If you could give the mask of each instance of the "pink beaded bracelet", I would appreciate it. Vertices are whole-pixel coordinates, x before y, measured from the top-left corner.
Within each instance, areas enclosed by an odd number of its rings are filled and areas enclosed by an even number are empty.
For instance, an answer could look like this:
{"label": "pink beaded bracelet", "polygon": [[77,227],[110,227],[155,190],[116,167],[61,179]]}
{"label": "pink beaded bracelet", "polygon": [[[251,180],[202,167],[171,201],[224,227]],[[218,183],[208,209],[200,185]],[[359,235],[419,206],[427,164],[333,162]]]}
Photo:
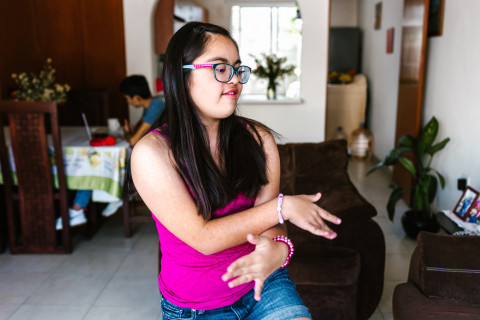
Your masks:
{"label": "pink beaded bracelet", "polygon": [[281,267],[282,269],[286,267],[289,263],[292,256],[293,256],[294,250],[294,246],[292,242],[288,237],[284,236],[277,236],[272,239],[272,240],[276,242],[282,242],[288,245],[289,249],[289,253],[284,263]]}
{"label": "pink beaded bracelet", "polygon": [[281,224],[285,223],[284,222],[283,216],[281,211],[282,207],[283,199],[283,195],[281,192],[278,197],[277,208],[277,212],[280,225]]}

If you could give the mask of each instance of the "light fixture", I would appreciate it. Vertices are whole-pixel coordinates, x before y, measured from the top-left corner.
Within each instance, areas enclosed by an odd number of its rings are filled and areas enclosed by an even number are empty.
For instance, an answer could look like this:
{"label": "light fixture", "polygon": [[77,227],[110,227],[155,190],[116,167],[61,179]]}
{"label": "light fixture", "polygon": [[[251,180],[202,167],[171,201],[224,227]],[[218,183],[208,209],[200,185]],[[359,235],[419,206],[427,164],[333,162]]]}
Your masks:
{"label": "light fixture", "polygon": [[303,23],[301,15],[300,8],[298,4],[297,0],[295,0],[295,4],[297,9],[296,10],[295,25],[297,29],[300,33],[302,33],[302,29]]}

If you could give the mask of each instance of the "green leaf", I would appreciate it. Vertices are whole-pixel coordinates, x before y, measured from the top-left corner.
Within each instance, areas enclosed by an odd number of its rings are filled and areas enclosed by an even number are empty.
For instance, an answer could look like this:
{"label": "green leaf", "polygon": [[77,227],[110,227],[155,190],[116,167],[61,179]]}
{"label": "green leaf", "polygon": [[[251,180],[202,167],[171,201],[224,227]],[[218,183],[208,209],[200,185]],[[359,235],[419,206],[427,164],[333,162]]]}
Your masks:
{"label": "green leaf", "polygon": [[437,152],[443,149],[450,140],[450,138],[447,138],[442,141],[428,148],[427,147],[426,153],[427,153],[431,156],[432,156]]}
{"label": "green leaf", "polygon": [[428,175],[429,179],[428,188],[428,204],[430,205],[433,201],[435,197],[437,191],[438,185],[436,177],[432,175]]}
{"label": "green leaf", "polygon": [[393,221],[393,217],[394,217],[396,203],[403,197],[404,193],[404,189],[402,188],[397,188],[393,190],[389,198],[387,205],[387,212],[390,220]]}
{"label": "green leaf", "polygon": [[437,135],[438,131],[438,127],[439,125],[437,120],[434,116],[425,126],[421,131],[420,134],[418,141],[417,148],[417,153],[420,159],[421,157],[422,159],[424,152],[425,154],[426,150],[430,149]]}
{"label": "green leaf", "polygon": [[381,161],[378,163],[368,171],[366,175],[368,175],[375,171],[379,168],[383,166],[385,164],[383,163],[385,162]]}
{"label": "green leaf", "polygon": [[413,152],[416,148],[416,140],[412,136],[407,134],[408,135],[403,135],[402,138],[401,136],[397,142],[397,147],[403,147],[410,148]]}
{"label": "green leaf", "polygon": [[416,170],[414,164],[408,159],[404,157],[399,157],[398,160],[401,165],[415,178],[416,176]]}
{"label": "green leaf", "polygon": [[440,182],[441,188],[444,189],[445,187],[445,179],[438,171],[434,170],[436,173]]}
{"label": "green leaf", "polygon": [[411,148],[407,147],[397,147],[389,152],[386,157],[383,164],[387,166],[395,164],[399,157],[405,153],[413,151]]}

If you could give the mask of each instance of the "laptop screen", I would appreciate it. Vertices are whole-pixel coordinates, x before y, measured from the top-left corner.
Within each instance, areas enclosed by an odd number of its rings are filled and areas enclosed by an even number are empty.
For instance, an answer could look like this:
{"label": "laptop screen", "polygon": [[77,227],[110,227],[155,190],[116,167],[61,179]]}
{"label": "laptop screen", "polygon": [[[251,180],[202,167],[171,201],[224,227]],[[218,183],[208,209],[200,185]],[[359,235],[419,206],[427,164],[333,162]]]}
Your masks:
{"label": "laptop screen", "polygon": [[92,137],[92,132],[87,120],[86,116],[84,112],[82,112],[82,116],[84,123],[85,127],[88,137],[89,140],[92,140],[93,136]]}

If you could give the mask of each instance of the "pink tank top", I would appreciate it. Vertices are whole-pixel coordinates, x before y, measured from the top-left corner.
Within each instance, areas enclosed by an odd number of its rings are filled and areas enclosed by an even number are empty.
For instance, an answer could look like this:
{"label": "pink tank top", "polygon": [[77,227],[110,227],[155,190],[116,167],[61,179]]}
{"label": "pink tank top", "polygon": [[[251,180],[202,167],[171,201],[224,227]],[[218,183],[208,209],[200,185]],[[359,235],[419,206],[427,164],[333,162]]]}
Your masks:
{"label": "pink tank top", "polygon": [[[210,255],[204,255],[182,241],[164,227],[152,212],[158,232],[162,256],[161,261],[161,270],[158,280],[160,291],[166,299],[177,306],[202,310],[214,309],[230,305],[234,303],[254,287],[254,281],[231,289],[220,277],[226,272],[228,266],[237,259],[250,253],[256,248],[247,242],[229,249]],[[255,199],[247,199],[244,194],[240,194],[225,207],[212,212],[213,219],[243,211],[254,206]],[[161,131],[151,130],[159,133],[163,135]]]}

